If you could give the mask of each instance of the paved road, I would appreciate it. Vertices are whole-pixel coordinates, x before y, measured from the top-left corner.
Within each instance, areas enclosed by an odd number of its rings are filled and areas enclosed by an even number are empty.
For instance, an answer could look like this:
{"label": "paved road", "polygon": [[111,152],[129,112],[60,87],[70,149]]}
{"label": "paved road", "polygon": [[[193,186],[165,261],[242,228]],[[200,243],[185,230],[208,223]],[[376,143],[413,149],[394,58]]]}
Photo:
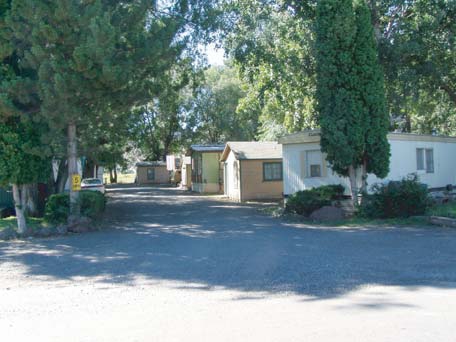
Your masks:
{"label": "paved road", "polygon": [[225,341],[425,341],[456,342],[456,230],[436,228],[322,228],[288,223],[262,215],[254,205],[237,205],[212,197],[196,196],[173,189],[119,187],[111,190],[106,228],[99,232],[55,238],[0,243],[0,341]]}

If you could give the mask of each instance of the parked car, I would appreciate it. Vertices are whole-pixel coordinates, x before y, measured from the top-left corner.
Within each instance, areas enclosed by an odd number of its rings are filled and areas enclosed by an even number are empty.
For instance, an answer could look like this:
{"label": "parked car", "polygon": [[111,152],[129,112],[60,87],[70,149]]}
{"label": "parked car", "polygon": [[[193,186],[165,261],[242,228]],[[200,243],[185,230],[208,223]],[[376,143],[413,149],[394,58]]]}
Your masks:
{"label": "parked car", "polygon": [[86,178],[81,181],[81,189],[83,190],[98,191],[104,194],[105,192],[105,187],[102,181],[103,180],[101,180],[97,178]]}

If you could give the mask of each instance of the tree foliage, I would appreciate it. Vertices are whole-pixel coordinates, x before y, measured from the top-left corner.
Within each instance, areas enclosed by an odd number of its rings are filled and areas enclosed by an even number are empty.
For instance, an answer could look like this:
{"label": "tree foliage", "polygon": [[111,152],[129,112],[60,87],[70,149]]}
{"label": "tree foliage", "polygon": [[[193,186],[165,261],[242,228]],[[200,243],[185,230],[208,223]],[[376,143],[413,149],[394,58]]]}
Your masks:
{"label": "tree foliage", "polygon": [[212,67],[207,70],[204,75],[204,80],[196,90],[194,94],[188,94],[185,112],[183,138],[187,142],[212,143],[220,143],[231,140],[250,140],[255,137],[258,121],[256,113],[245,110],[238,110],[239,102],[244,96],[245,90],[237,75],[237,70],[233,67],[228,65],[220,67]]}
{"label": "tree foliage", "polygon": [[385,103],[383,79],[379,64],[370,13],[363,0],[353,5],[351,0],[323,0],[318,3],[317,12],[317,39],[316,43],[317,53],[317,94],[318,108],[321,131],[321,146],[332,169],[340,175],[349,176],[351,181],[353,198],[357,199],[357,171],[361,169],[365,189],[366,173],[372,173],[383,179],[389,171],[389,146],[387,139],[389,121]]}
{"label": "tree foliage", "polygon": [[[278,132],[286,132],[315,127],[315,29],[317,1],[273,0],[228,0],[225,9],[225,45],[230,53],[241,66],[242,73],[250,85],[246,98],[240,102],[243,106],[261,113],[262,131],[267,133],[271,128]],[[409,132],[454,134],[456,130],[454,98],[455,82],[455,47],[456,25],[454,19],[456,2],[449,0],[428,1],[424,0],[366,0],[370,13],[386,83],[387,106],[391,116],[391,128]],[[300,100],[294,110],[290,102]]]}
{"label": "tree foliage", "polygon": [[233,26],[230,20],[227,24],[227,31],[226,46],[239,68],[243,80],[249,85],[246,89],[246,95],[240,102],[240,108],[245,111],[256,112],[260,119],[259,138],[273,139],[286,132],[293,132],[316,126],[316,116],[314,105],[315,83],[315,63],[312,48],[314,41],[314,34],[312,28],[312,23],[308,18],[296,16],[295,12],[280,1],[246,1],[241,0],[232,2],[228,9],[235,13],[236,20]]}
{"label": "tree foliage", "polygon": [[[63,136],[68,132],[67,140],[69,173],[76,173],[77,136],[90,140],[91,135],[98,130],[94,127],[109,129],[119,113],[129,112],[133,106],[142,105],[161,92],[162,78],[180,59],[186,46],[191,39],[184,33],[189,30],[189,22],[206,16],[204,9],[210,7],[206,1],[174,1],[159,3],[146,0],[120,2],[96,0],[90,1],[11,0],[11,7],[5,20],[4,34],[8,39],[3,49],[15,54],[22,70],[32,69],[34,77],[18,80],[23,83],[16,87],[16,96],[23,94],[24,98],[37,95],[39,105],[36,109],[51,129],[50,139]],[[77,214],[77,194],[70,190],[74,210]],[[5,100],[5,106],[10,104]]]}

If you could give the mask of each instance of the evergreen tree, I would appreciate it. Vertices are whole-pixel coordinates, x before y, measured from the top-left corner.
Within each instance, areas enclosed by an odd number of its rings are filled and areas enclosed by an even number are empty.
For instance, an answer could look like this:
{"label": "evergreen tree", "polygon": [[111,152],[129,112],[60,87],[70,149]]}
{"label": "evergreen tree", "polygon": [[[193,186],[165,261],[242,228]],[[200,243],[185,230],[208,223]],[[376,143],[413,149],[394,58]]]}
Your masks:
{"label": "evergreen tree", "polygon": [[387,139],[387,135],[389,127],[389,117],[386,104],[383,73],[379,64],[376,41],[375,40],[370,11],[364,0],[357,0],[354,7],[355,9],[357,32],[356,36],[354,54],[354,64],[356,72],[356,76],[355,86],[359,96],[358,103],[358,109],[361,113],[364,125],[363,129],[364,133],[364,149],[362,157],[362,192],[366,192],[366,179],[367,173],[371,173],[381,178],[386,177],[389,171],[389,167],[390,147]]}
{"label": "evergreen tree", "polygon": [[[12,0],[11,13],[7,22],[11,37],[11,43],[17,51],[24,67],[29,67],[36,70],[38,76],[36,84],[41,102],[40,113],[50,125],[55,135],[59,135],[66,131],[69,175],[77,173],[78,141],[78,134],[91,124],[107,125],[116,118],[109,114],[130,110],[132,106],[143,103],[154,94],[160,91],[158,81],[162,74],[174,65],[186,43],[186,37],[182,33],[186,24],[190,6],[194,2],[182,1],[168,2],[159,9],[155,1],[145,0],[120,2],[116,1],[32,0]],[[79,215],[78,192],[70,191],[71,212],[70,220],[77,220]]]}
{"label": "evergreen tree", "polygon": [[316,28],[317,38],[316,42],[317,54],[317,89],[316,93],[321,131],[321,146],[333,170],[340,175],[349,177],[350,181],[353,201],[357,203],[359,183],[364,191],[366,187],[366,173],[371,172],[380,177],[385,177],[389,167],[389,147],[386,136],[388,125],[388,119],[384,98],[383,81],[378,63],[374,36],[368,10],[364,3],[360,2],[353,6],[352,0],[323,0],[318,3]]}
{"label": "evergreen tree", "polygon": [[47,130],[47,125],[39,120],[38,115],[40,104],[34,81],[36,74],[33,69],[23,68],[20,64],[20,59],[11,42],[9,32],[5,30],[5,20],[8,15],[11,4],[10,0],[0,1],[0,134],[0,186],[7,186],[12,185],[19,234],[27,233],[26,214],[27,205],[33,202],[30,195],[37,182],[47,181],[49,176],[51,163],[47,149],[44,145],[41,137]]}
{"label": "evergreen tree", "polygon": [[49,158],[45,158],[42,154],[40,128],[36,123],[29,122],[21,122],[21,119],[17,117],[12,117],[0,123],[0,186],[6,186],[12,184],[14,201],[19,233],[23,234],[27,232],[27,227],[25,215],[25,209],[27,198],[27,193],[30,184],[47,181],[50,173],[51,162]]}

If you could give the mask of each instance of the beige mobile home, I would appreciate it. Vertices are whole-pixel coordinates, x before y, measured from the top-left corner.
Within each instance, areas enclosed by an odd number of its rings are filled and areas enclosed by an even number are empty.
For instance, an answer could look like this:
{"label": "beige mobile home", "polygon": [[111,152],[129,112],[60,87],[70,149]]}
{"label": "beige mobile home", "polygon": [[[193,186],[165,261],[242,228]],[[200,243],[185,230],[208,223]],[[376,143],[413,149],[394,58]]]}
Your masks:
{"label": "beige mobile home", "polygon": [[[420,181],[428,185],[431,190],[442,188],[449,184],[456,185],[456,137],[399,133],[389,133],[388,138],[391,148],[390,171],[385,179],[380,179],[372,175],[368,175],[367,182],[369,187],[375,183],[401,179],[412,173],[418,174]],[[320,130],[313,130],[293,134],[282,137],[279,142],[283,144],[284,184],[284,196],[289,195],[301,190],[329,184],[343,184],[348,191],[350,186],[349,180],[334,173],[332,171],[320,149]]]}
{"label": "beige mobile home", "polygon": [[187,155],[191,157],[191,170],[192,174],[191,183],[191,187],[192,191],[203,193],[218,193],[223,191],[223,173],[220,161],[220,157],[225,145],[192,145]]}
{"label": "beige mobile home", "polygon": [[136,164],[137,170],[137,184],[166,184],[170,183],[170,178],[166,163],[161,161],[153,161],[151,162],[140,162]]}
{"label": "beige mobile home", "polygon": [[283,194],[282,146],[275,142],[228,142],[225,147],[221,159],[224,164],[224,192],[226,196],[235,201],[240,201],[266,199],[277,199],[282,198]]}

